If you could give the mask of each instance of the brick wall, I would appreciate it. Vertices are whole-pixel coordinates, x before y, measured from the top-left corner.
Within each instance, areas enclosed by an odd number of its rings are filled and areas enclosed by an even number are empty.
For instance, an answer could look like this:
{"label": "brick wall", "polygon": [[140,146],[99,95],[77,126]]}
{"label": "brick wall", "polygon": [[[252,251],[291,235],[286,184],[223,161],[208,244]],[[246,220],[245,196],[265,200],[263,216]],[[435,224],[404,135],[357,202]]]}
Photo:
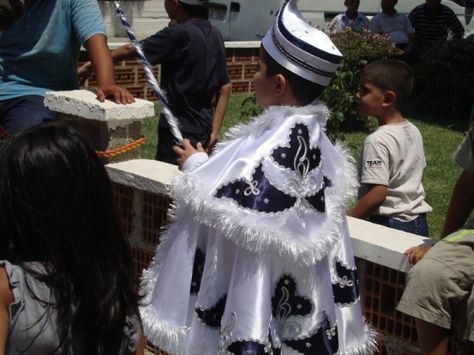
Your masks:
{"label": "brick wall", "polygon": [[[232,84],[233,93],[238,93],[253,92],[253,76],[257,69],[258,64],[259,48],[254,45],[250,47],[227,47],[226,49],[229,74]],[[146,76],[144,71],[142,65],[135,60],[129,60],[120,62],[115,65],[115,80],[117,84],[127,88],[135,97],[150,100],[155,100],[154,92],[146,85]],[[96,79],[93,73],[90,78],[85,82],[82,88],[92,88],[97,85]],[[160,65],[154,66],[154,73],[159,82],[160,74]],[[81,54],[81,62],[86,60],[86,55],[84,51]]]}
{"label": "brick wall", "polygon": [[[396,311],[396,307],[402,295],[405,282],[405,273],[374,263],[361,259],[357,259],[359,278],[364,314],[370,324],[380,335],[378,343],[378,354],[385,355],[412,355],[420,353],[417,338],[414,319],[400,312]],[[166,225],[168,205],[170,200],[167,195],[148,192],[131,188],[117,183],[113,183],[114,194],[121,221],[129,237],[132,249],[135,278],[138,282],[143,269],[147,267],[153,257],[156,246],[159,242],[161,228]],[[156,354],[163,354],[149,343],[148,350]],[[474,355],[474,349],[468,349],[465,354]]]}

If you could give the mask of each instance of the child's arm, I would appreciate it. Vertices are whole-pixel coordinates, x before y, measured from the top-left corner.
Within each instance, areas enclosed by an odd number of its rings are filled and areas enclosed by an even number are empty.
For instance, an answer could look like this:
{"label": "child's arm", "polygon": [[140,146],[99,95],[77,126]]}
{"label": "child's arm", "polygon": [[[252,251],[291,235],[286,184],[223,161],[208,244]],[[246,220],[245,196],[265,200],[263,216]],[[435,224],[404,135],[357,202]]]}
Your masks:
{"label": "child's arm", "polygon": [[145,339],[143,333],[143,329],[140,330],[140,335],[138,341],[136,350],[135,355],[144,355],[145,347]]}
{"label": "child's arm", "polygon": [[207,150],[207,153],[210,154],[216,143],[218,138],[220,129],[227,109],[228,102],[232,87],[231,83],[227,83],[221,87],[219,94],[218,92],[218,97],[213,117],[212,130]]}
{"label": "child's arm", "polygon": [[[454,187],[449,204],[447,214],[441,235],[441,239],[462,228],[474,207],[474,172],[471,172],[464,170],[459,177]],[[430,250],[432,246],[421,245],[410,248],[405,251],[409,261],[410,265],[414,265],[422,259],[426,253]]]}
{"label": "child's arm", "polygon": [[[204,150],[201,143],[197,143],[197,147],[195,149],[191,144],[189,139],[183,139],[181,146],[173,146],[174,151],[178,157],[178,163],[181,170],[191,170],[198,164],[199,164],[207,159],[207,155]],[[191,159],[187,159],[191,157],[191,156],[195,156]],[[203,154],[196,155],[201,152]]]}
{"label": "child's arm", "polygon": [[7,275],[4,267],[0,267],[0,355],[4,355],[6,351],[6,345],[8,333],[9,325],[9,305],[14,301],[12,292],[11,291]]}
{"label": "child's arm", "polygon": [[125,104],[134,102],[133,96],[125,89],[115,84],[114,77],[114,68],[110,52],[107,45],[106,38],[103,34],[96,34],[87,40],[84,45],[88,53],[93,68],[97,75],[98,86],[97,95],[98,100],[102,102],[109,96],[113,96],[116,103],[120,103]]}
{"label": "child's arm", "polygon": [[374,185],[365,185],[368,187],[368,191],[360,198],[356,205],[352,210],[349,215],[356,218],[366,219],[384,202],[387,196],[387,186],[381,185]]}

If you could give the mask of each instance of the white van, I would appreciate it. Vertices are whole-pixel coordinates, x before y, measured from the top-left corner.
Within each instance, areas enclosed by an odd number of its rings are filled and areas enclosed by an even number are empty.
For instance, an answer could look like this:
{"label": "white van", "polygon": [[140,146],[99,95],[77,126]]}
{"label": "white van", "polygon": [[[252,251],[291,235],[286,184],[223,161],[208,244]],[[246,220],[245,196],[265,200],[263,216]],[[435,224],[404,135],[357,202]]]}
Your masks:
{"label": "white van", "polygon": [[[284,0],[209,0],[210,20],[221,32],[225,40],[260,40],[273,23],[273,18]],[[343,4],[344,0],[298,0],[298,6],[306,20],[314,26],[324,29],[332,18],[346,9]],[[473,16],[474,0],[446,0],[442,2],[453,10],[466,29],[466,33],[474,33],[474,21]],[[361,0],[359,11],[371,17],[381,11],[380,0]],[[396,7],[399,12],[408,13],[416,6],[424,2],[424,0],[400,0]]]}

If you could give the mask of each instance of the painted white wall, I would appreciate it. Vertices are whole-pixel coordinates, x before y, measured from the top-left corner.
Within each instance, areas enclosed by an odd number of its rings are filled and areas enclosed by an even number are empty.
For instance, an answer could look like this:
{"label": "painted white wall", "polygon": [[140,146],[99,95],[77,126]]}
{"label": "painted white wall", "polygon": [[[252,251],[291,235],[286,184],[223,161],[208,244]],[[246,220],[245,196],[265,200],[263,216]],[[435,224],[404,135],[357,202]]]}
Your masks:
{"label": "painted white wall", "polygon": [[[349,217],[348,222],[349,229],[351,236],[355,256],[359,258],[403,272],[407,272],[409,269],[408,261],[404,251],[411,247],[423,244],[434,244],[433,240],[379,225],[362,220]],[[140,159],[113,164],[109,164],[105,166],[112,181],[132,188],[138,190],[155,193],[168,194],[172,178],[177,174],[180,174],[176,166],[165,163],[152,160]]]}
{"label": "painted white wall", "polygon": [[[152,0],[126,1],[120,1],[121,8],[125,12],[130,23],[136,34],[138,39],[142,39],[155,33],[167,25],[169,20],[163,5],[165,1],[161,0]],[[126,37],[126,34],[118,18],[115,13],[115,8],[113,5],[113,1],[99,1],[99,6],[100,6],[106,27],[106,31],[109,38]]]}

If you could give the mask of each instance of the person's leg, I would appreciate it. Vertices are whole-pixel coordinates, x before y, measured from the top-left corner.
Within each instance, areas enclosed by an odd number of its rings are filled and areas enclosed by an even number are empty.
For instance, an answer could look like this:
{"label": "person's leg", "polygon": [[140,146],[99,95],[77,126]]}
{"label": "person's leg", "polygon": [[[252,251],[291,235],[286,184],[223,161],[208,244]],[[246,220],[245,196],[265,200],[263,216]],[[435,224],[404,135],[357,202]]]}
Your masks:
{"label": "person's leg", "polygon": [[424,213],[418,216],[413,222],[414,222],[415,234],[426,237],[429,237],[429,229],[426,214]]}
{"label": "person's leg", "polygon": [[171,164],[177,165],[177,157],[172,148],[176,144],[176,140],[167,127],[158,127],[158,139],[157,148],[155,156],[155,160],[165,162]]}
{"label": "person's leg", "polygon": [[[172,134],[170,129],[166,127],[158,127],[158,139],[157,150],[155,156],[155,160],[166,162],[172,164],[177,165],[177,158],[175,153],[172,148],[173,146],[177,144],[176,139]],[[202,134],[186,132],[181,132],[184,138],[189,139],[192,145],[196,147],[198,142],[203,145],[203,148],[207,148],[210,136],[210,132],[206,132]]]}
{"label": "person's leg", "polygon": [[2,106],[1,123],[7,132],[12,135],[17,133],[23,130],[45,122],[51,121],[55,119],[56,113],[45,107],[43,103],[44,97],[36,95],[30,95],[8,100],[2,101]]}
{"label": "person's leg", "polygon": [[454,333],[461,338],[471,339],[469,334],[464,334],[466,327],[473,325],[468,306],[474,283],[474,252],[472,246],[474,242],[474,232],[469,230],[461,230],[448,236],[434,245],[431,249],[408,273],[407,282],[404,292],[398,305],[397,310],[415,318],[418,335],[423,354],[447,354],[447,337]]}
{"label": "person's leg", "polygon": [[389,217],[385,216],[377,215],[373,215],[368,218],[369,221],[373,223],[389,227]]}
{"label": "person's leg", "polygon": [[392,217],[388,218],[388,223],[386,224],[388,227],[422,236],[429,237],[429,233],[428,226],[426,218],[426,214],[420,214],[418,217],[411,221],[406,222],[398,220]]}
{"label": "person's leg", "polygon": [[415,318],[415,322],[420,346],[422,355],[448,355],[448,343],[450,332],[449,330],[439,327],[434,324]]}

